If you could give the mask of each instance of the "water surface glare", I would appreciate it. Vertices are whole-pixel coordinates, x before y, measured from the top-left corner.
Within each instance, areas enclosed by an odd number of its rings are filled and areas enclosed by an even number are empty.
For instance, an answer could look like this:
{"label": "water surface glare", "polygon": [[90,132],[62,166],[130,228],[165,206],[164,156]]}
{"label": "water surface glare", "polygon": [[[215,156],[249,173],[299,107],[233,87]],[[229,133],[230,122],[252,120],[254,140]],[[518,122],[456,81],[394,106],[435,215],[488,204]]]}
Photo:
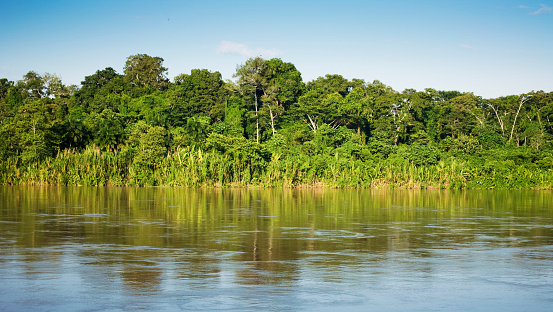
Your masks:
{"label": "water surface glare", "polygon": [[342,190],[234,189],[205,190],[172,188],[0,187],[0,311],[290,311],[550,311],[553,306],[553,194],[549,191]]}

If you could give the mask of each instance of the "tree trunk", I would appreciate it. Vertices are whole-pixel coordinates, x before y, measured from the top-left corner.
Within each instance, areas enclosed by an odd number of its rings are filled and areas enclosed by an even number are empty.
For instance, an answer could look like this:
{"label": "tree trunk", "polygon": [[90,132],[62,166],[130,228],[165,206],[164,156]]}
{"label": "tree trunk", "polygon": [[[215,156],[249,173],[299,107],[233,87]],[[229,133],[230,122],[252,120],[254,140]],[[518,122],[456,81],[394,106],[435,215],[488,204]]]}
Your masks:
{"label": "tree trunk", "polygon": [[255,103],[256,127],[256,141],[258,145],[259,143],[259,127],[258,110],[258,99],[257,92],[257,88],[256,86],[254,93],[255,91]]}
{"label": "tree trunk", "polygon": [[521,96],[520,103],[514,119],[510,136],[509,141],[509,143],[512,139],[515,125],[516,125],[516,121],[517,119],[522,106],[529,98],[530,97]]}
{"label": "tree trunk", "polygon": [[317,128],[316,124],[309,114],[307,114],[307,116],[309,120],[311,129],[316,133]]}
{"label": "tree trunk", "polygon": [[497,111],[493,105],[489,104],[487,105],[490,107],[491,107],[495,114],[498,120],[498,122],[502,131],[502,135],[504,136],[505,134],[504,129],[504,125],[503,121],[499,116]]}
{"label": "tree trunk", "polygon": [[268,106],[270,114],[271,122],[272,134],[275,135],[276,131],[275,132],[274,121],[274,116],[272,112],[271,106],[269,104]]}

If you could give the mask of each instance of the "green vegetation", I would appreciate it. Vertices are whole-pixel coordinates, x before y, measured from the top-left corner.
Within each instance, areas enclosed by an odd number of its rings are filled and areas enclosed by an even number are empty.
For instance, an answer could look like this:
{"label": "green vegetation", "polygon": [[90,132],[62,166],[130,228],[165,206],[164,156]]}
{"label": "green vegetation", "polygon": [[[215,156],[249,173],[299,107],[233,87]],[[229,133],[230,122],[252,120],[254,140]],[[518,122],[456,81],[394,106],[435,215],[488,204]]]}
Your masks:
{"label": "green vegetation", "polygon": [[254,186],[311,187],[490,188],[553,188],[553,94],[541,91],[490,99],[456,91],[416,90],[409,89],[398,92],[378,81],[348,80],[339,75],[328,75],[305,84],[294,65],[278,59],[253,58],[238,66],[235,75],[237,82],[223,81],[220,73],[198,68],[169,80],[162,58],[139,54],[127,58],[123,75],[108,67],[84,78],[80,87],[64,85],[58,76],[30,71],[17,83],[0,78],[0,184],[75,185]]}

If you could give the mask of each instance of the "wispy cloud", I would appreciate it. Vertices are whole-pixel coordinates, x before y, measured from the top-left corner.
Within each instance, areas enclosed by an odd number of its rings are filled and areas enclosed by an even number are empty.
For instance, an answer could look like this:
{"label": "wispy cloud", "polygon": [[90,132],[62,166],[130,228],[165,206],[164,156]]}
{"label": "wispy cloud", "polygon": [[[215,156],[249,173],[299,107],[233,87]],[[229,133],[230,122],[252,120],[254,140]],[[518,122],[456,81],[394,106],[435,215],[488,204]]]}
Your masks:
{"label": "wispy cloud", "polygon": [[529,7],[523,5],[519,5],[518,8],[523,9],[528,9]]}
{"label": "wispy cloud", "polygon": [[217,49],[217,53],[231,53],[238,54],[243,56],[248,57],[251,55],[251,49],[246,45],[234,42],[226,41],[221,41]]}
{"label": "wispy cloud", "polygon": [[217,53],[228,53],[237,54],[247,58],[257,56],[262,56],[268,58],[272,58],[282,54],[282,52],[278,50],[274,49],[267,49],[256,47],[258,48],[252,48],[247,45],[239,43],[228,41],[222,40],[217,48]]}
{"label": "wispy cloud", "polygon": [[533,12],[529,13],[529,15],[537,15],[551,13],[553,12],[553,8],[550,7],[544,4],[540,4],[541,6],[541,8]]}
{"label": "wispy cloud", "polygon": [[466,44],[460,44],[459,46],[465,49],[472,49],[474,48],[470,45]]}

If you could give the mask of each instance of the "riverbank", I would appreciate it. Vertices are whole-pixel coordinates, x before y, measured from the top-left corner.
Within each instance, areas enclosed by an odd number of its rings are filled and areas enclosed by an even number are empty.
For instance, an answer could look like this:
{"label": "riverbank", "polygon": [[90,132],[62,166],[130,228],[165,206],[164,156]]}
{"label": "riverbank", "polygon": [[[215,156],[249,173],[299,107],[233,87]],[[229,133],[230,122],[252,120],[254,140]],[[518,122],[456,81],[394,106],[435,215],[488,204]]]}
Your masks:
{"label": "riverbank", "polygon": [[407,159],[392,157],[381,160],[368,159],[364,160],[335,156],[315,155],[289,155],[285,157],[273,154],[270,159],[258,159],[234,158],[230,155],[213,151],[205,151],[188,147],[176,151],[158,160],[152,165],[144,165],[136,161],[131,150],[105,151],[90,147],[80,152],[67,150],[54,157],[27,164],[21,164],[14,157],[0,163],[0,184],[9,185],[65,185],[88,186],[167,186],[190,187],[276,187],[299,188],[389,188],[422,189],[432,188],[447,189],[553,189],[553,171],[532,165],[520,165],[508,160],[493,158],[480,163],[477,158],[466,160],[450,155],[442,155],[441,159],[434,164],[429,165],[421,164],[417,165]]}

